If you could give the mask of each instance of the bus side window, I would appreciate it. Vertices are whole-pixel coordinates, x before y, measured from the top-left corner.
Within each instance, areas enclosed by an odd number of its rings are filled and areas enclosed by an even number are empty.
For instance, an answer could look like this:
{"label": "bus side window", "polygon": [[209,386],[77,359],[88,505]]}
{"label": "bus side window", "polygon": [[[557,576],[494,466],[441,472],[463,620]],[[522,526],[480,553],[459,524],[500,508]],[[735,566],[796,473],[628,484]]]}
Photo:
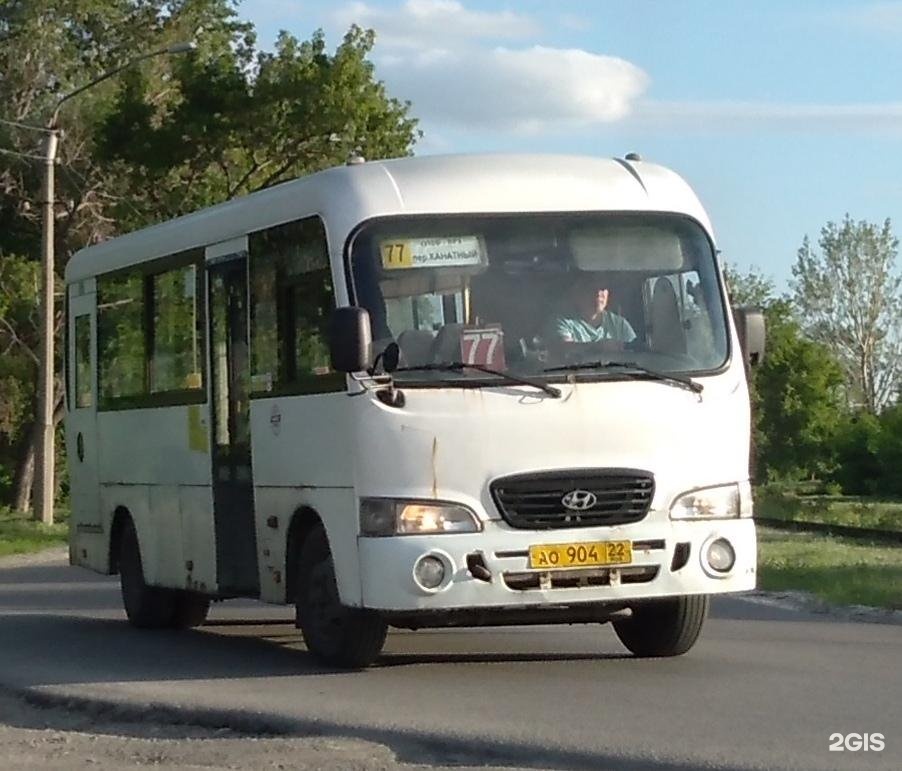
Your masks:
{"label": "bus side window", "polygon": [[329,317],[335,304],[324,226],[319,217],[311,217],[249,234],[251,297],[251,354],[252,390],[257,393],[270,391],[279,386],[291,385],[331,372],[326,330]]}
{"label": "bus side window", "polygon": [[[127,270],[99,276],[97,314],[98,408],[102,410],[125,404],[133,407],[196,402],[203,398],[204,343],[203,314],[198,292],[200,250],[188,250]],[[76,325],[76,349],[79,343]]]}
{"label": "bus side window", "polygon": [[75,317],[74,322],[74,385],[75,407],[80,408],[92,407],[93,402],[93,389],[90,357],[91,337],[91,322],[90,315],[86,314]]}
{"label": "bus side window", "polygon": [[139,397],[146,394],[146,363],[145,304],[144,275],[137,270],[133,272],[106,277],[101,275],[98,280],[98,346],[101,407],[106,402],[126,397]]}
{"label": "bus side window", "polygon": [[153,322],[150,351],[150,393],[158,393],[201,388],[203,384],[202,369],[202,347],[203,331],[200,325],[201,318],[198,312],[196,266],[192,264],[184,267],[151,276],[152,318]]}
{"label": "bus side window", "polygon": [[326,374],[331,371],[327,332],[327,322],[334,305],[329,264],[304,273],[290,284],[285,295],[287,320],[284,331],[284,345],[287,351],[288,380],[297,380],[305,376]]}

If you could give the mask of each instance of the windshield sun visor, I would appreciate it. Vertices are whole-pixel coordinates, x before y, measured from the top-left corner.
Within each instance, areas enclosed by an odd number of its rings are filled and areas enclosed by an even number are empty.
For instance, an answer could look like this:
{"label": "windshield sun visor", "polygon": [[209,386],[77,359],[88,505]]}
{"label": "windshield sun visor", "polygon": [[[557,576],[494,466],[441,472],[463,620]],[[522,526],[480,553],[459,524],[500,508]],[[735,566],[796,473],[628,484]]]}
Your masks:
{"label": "windshield sun visor", "polygon": [[574,228],[569,235],[570,250],[577,268],[586,271],[653,271],[660,272],[685,270],[687,262],[684,256],[682,241],[678,233],[672,230],[664,230],[659,227],[637,224],[633,225],[609,226],[590,225]]}

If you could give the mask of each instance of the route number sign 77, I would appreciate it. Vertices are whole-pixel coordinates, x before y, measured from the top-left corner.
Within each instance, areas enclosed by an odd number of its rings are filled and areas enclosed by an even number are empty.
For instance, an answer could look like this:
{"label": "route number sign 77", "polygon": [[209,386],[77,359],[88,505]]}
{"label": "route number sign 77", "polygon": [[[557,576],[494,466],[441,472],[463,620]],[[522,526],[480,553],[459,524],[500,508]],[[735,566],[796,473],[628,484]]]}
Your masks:
{"label": "route number sign 77", "polygon": [[461,334],[461,361],[465,364],[476,364],[502,370],[506,369],[503,341],[503,331],[498,327],[488,327],[486,328],[465,328]]}

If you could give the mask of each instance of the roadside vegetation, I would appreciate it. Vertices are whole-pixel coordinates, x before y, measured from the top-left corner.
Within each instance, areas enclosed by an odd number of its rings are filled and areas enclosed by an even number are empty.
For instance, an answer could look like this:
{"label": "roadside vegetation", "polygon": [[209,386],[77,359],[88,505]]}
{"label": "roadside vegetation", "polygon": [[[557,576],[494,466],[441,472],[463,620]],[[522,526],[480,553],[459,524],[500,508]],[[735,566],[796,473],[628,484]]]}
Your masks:
{"label": "roadside vegetation", "polygon": [[785,533],[762,527],[759,530],[759,588],[766,590],[802,590],[811,592],[819,598],[831,603],[864,605],[902,610],[902,548],[828,536],[803,533]]}
{"label": "roadside vegetation", "polygon": [[755,491],[756,517],[799,522],[819,523],[852,527],[902,532],[902,501],[861,496],[849,496],[822,494],[805,495],[772,487],[763,487]]}
{"label": "roadside vegetation", "polygon": [[31,519],[27,516],[6,508],[0,508],[0,557],[40,551],[47,548],[66,545],[68,528],[65,516],[58,516],[57,522],[49,526]]}

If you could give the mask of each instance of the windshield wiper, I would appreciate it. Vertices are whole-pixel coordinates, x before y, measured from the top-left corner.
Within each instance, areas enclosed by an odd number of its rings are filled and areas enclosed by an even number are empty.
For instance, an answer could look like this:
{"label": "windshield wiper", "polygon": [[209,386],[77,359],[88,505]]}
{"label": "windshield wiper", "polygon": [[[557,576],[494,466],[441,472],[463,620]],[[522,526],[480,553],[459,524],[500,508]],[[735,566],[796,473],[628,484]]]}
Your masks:
{"label": "windshield wiper", "polygon": [[447,371],[458,372],[468,369],[478,371],[496,376],[510,383],[529,386],[539,389],[555,398],[560,398],[561,394],[560,389],[542,382],[517,376],[479,364],[470,364],[462,362],[440,362],[414,366],[397,367],[393,372],[416,371]]}
{"label": "windshield wiper", "polygon": [[676,386],[687,388],[696,393],[701,393],[704,387],[701,383],[697,383],[686,376],[662,373],[645,367],[634,362],[606,361],[601,360],[559,366],[545,369],[546,373],[557,372],[571,372],[589,369],[600,369],[604,370],[623,369],[625,374],[631,373],[648,377],[658,381],[670,383]]}

